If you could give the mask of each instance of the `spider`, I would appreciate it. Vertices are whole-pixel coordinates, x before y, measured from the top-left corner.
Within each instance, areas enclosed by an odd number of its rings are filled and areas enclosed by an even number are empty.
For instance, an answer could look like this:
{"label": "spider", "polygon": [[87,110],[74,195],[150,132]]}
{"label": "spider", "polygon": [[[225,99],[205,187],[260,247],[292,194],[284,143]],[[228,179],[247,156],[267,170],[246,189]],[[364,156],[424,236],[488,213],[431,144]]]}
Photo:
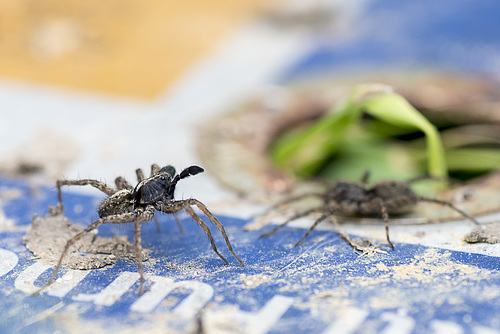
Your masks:
{"label": "spider", "polygon": [[201,173],[205,170],[198,166],[191,166],[183,170],[180,174],[176,174],[175,168],[169,165],[161,168],[154,163],[151,167],[151,174],[149,178],[145,178],[142,169],[136,169],[138,183],[134,189],[122,176],[115,179],[116,189],[100,181],[91,179],[71,180],[57,180],[58,208],[62,213],[63,209],[61,191],[61,187],[67,185],[91,185],[109,196],[102,202],[98,209],[99,218],[82,231],[67,241],[52,275],[44,286],[35,293],[38,293],[53,282],[65,256],[71,246],[84,235],[95,229],[99,226],[108,223],[117,224],[134,223],[135,252],[140,276],[139,296],[143,293],[144,277],[142,262],[140,227],[142,223],[149,221],[154,217],[156,211],[171,214],[184,210],[194,219],[207,235],[216,254],[228,265],[228,262],[217,249],[209,228],[193,209],[192,206],[196,206],[213,222],[223,235],[228,248],[239,263],[244,264],[234,251],[223,226],[219,221],[207,208],[203,203],[194,198],[179,200],[174,200],[174,191],[179,180]]}
{"label": "spider", "polygon": [[[315,197],[322,200],[322,204],[304,211],[297,213],[276,227],[260,236],[261,238],[272,234],[293,220],[315,213],[321,214],[300,240],[296,243],[294,247],[298,246],[313,230],[317,225],[328,217],[338,226],[337,222],[333,215],[338,214],[350,216],[358,215],[364,217],[381,216],[385,223],[386,239],[393,251],[394,247],[389,237],[389,215],[398,215],[409,211],[419,202],[429,202],[447,206],[478,225],[478,221],[458,208],[450,202],[433,198],[417,195],[410,187],[412,183],[429,177],[418,177],[405,182],[394,180],[382,180],[368,186],[369,172],[365,172],[361,182],[340,181],[336,182],[330,182],[326,190],[322,192],[310,192],[288,198],[270,207],[266,212],[276,209],[284,205],[310,197]],[[347,240],[354,246],[349,239]]]}

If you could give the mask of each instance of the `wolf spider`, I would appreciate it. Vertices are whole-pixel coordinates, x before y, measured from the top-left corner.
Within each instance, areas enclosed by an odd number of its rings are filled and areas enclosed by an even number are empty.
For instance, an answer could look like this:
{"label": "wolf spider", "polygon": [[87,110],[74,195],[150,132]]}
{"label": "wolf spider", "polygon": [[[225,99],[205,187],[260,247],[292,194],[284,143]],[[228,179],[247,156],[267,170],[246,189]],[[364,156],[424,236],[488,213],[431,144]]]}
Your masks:
{"label": "wolf spider", "polygon": [[[478,221],[458,208],[450,202],[433,198],[417,195],[410,187],[412,183],[429,177],[418,177],[405,182],[394,180],[382,180],[368,186],[369,172],[365,172],[361,182],[340,181],[336,182],[330,182],[325,191],[321,192],[312,192],[290,197],[270,207],[266,212],[276,209],[284,205],[310,197],[315,197],[322,200],[323,204],[298,213],[259,237],[261,238],[272,234],[292,221],[316,213],[321,214],[294,247],[298,246],[313,230],[322,221],[329,218],[338,226],[338,222],[334,216],[336,214],[351,216],[357,215],[362,217],[381,216],[385,223],[386,239],[393,251],[394,247],[389,237],[389,215],[396,215],[404,213],[410,210],[419,202],[428,202],[447,206],[478,225]],[[357,248],[347,236],[341,232],[342,236],[353,246]]]}
{"label": "wolf spider", "polygon": [[243,263],[233,250],[228,237],[223,226],[219,221],[207,208],[203,203],[196,199],[174,200],[174,194],[175,188],[179,180],[198,174],[204,171],[200,166],[191,166],[183,170],[180,174],[176,174],[175,168],[169,165],[161,168],[154,163],[151,167],[151,174],[149,178],[145,178],[141,169],[136,170],[138,182],[134,189],[122,176],[115,179],[116,189],[100,181],[91,179],[73,180],[58,180],[56,184],[58,196],[58,208],[62,212],[62,207],[61,187],[65,185],[91,185],[109,196],[102,202],[98,209],[99,218],[82,231],[67,241],[59,260],[48,282],[40,289],[36,293],[41,291],[53,282],[65,256],[73,244],[82,237],[99,226],[107,223],[118,224],[134,223],[135,252],[140,276],[140,283],[139,294],[143,293],[144,278],[141,248],[141,235],[140,228],[142,223],[149,221],[154,217],[156,211],[171,214],[184,210],[194,219],[207,235],[216,254],[228,265],[228,262],[217,249],[209,228],[193,209],[192,206],[196,206],[213,222],[223,235],[228,248],[236,259],[243,265]]}

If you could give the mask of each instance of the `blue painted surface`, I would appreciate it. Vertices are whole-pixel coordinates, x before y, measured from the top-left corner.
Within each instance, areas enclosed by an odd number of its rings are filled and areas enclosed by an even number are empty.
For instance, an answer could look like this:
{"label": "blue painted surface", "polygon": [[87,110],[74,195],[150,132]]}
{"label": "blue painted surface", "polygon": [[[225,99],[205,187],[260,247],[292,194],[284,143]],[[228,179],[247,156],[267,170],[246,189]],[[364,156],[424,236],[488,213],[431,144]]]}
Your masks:
{"label": "blue painted surface", "polygon": [[389,1],[369,1],[358,21],[352,23],[352,29],[347,38],[333,34],[323,36],[315,41],[316,45],[313,51],[283,74],[281,80],[285,82],[313,75],[324,75],[325,71],[342,71],[359,69],[366,71],[384,69],[430,68],[458,72],[471,72],[496,77],[500,76],[500,69],[498,65],[498,55],[500,51],[500,29],[498,29],[498,18],[500,14],[500,4],[493,0],[480,2],[461,0],[451,2],[446,0],[402,1],[393,0]]}
{"label": "blue painted surface", "polygon": [[[143,247],[153,250],[145,264],[146,274],[170,278],[176,281],[198,281],[213,288],[213,294],[203,308],[209,311],[204,317],[215,315],[226,307],[238,307],[241,313],[256,314],[275,296],[290,298],[291,303],[284,314],[266,330],[270,333],[294,332],[299,333],[327,331],[328,327],[343,318],[342,311],[351,308],[363,313],[362,320],[355,324],[352,333],[389,330],[391,325],[409,325],[407,333],[422,333],[431,331],[439,321],[456,326],[469,334],[483,327],[500,333],[500,258],[396,243],[396,250],[385,255],[360,257],[333,231],[316,231],[299,247],[293,248],[294,242],[300,238],[304,231],[297,228],[284,228],[272,237],[257,239],[262,231],[244,232],[242,228],[246,221],[228,217],[219,217],[226,228],[235,249],[246,265],[242,268],[227,250],[219,233],[212,228],[218,247],[231,263],[226,266],[212,250],[205,234],[190,218],[181,219],[185,230],[182,234],[171,217],[163,215],[160,219],[162,231],[158,232],[152,222],[143,225]],[[63,297],[55,297],[45,294],[32,296],[15,288],[15,282],[19,275],[34,263],[33,256],[22,243],[23,231],[13,230],[0,233],[0,248],[16,254],[19,260],[13,269],[3,276],[0,285],[2,308],[0,315],[0,332],[47,333],[56,331],[69,332],[81,323],[94,323],[97,327],[117,331],[134,328],[142,328],[155,324],[155,328],[182,329],[185,323],[177,324],[173,320],[156,323],[153,316],[168,315],[191,292],[180,290],[174,291],[150,312],[142,313],[131,310],[132,304],[139,299],[137,282],[123,293],[117,301],[108,306],[98,305],[91,301],[74,301],[74,297],[81,293],[98,293],[108,286],[123,272],[137,273],[137,263],[121,259],[114,265],[102,269],[92,270],[76,287]],[[48,206],[57,203],[54,189],[41,188],[34,191],[24,182],[0,179],[0,190],[21,189],[22,197],[3,203],[4,214],[16,221],[16,227],[29,226],[34,212],[44,216]],[[77,195],[65,192],[64,199],[69,218],[76,222],[89,223],[96,218],[96,205],[101,197]],[[133,241],[133,230],[131,224],[119,226],[106,225],[99,229],[100,236],[127,235]],[[245,278],[263,275],[268,279],[253,287],[244,283]],[[35,319],[54,307],[56,312],[39,321],[26,325],[26,319]],[[37,279],[35,284],[41,286],[51,273],[50,268]],[[76,214],[70,209],[78,205],[83,205],[82,213]]]}

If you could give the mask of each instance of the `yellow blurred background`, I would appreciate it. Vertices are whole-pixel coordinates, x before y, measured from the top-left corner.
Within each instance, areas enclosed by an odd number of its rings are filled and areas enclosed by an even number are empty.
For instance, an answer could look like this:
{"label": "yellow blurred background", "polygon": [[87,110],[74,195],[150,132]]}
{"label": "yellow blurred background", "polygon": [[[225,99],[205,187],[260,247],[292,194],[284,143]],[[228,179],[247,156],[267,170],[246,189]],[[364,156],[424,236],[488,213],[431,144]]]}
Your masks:
{"label": "yellow blurred background", "polygon": [[263,4],[264,0],[187,0],[183,1],[159,0],[0,0],[0,78],[11,78],[110,94],[128,96],[144,99],[152,99],[167,88],[184,71],[199,59],[236,26],[252,16]]}

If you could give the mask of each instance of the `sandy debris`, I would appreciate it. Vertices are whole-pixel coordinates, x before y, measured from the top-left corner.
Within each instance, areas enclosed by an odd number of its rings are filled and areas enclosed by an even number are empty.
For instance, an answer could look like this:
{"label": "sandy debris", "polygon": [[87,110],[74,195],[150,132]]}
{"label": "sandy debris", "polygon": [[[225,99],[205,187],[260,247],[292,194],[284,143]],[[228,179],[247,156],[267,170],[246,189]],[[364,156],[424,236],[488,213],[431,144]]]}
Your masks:
{"label": "sandy debris", "polygon": [[483,225],[475,229],[466,235],[465,234],[464,240],[469,243],[489,243],[491,244],[500,243],[500,222],[496,222],[487,225]]}
{"label": "sandy debris", "polygon": [[[49,212],[46,217],[33,217],[32,224],[28,232],[23,238],[23,240],[29,250],[43,262],[48,265],[52,266],[56,264],[67,241],[72,237],[85,229],[80,226],[74,225],[64,215],[58,207],[50,207]],[[63,265],[72,269],[94,269],[103,267],[107,265],[115,263],[117,258],[126,258],[135,260],[135,254],[134,245],[129,242],[126,236],[115,236],[111,238],[97,236],[97,231],[93,231],[85,235],[72,246],[63,261]],[[143,250],[143,260],[147,259],[148,250]]]}

